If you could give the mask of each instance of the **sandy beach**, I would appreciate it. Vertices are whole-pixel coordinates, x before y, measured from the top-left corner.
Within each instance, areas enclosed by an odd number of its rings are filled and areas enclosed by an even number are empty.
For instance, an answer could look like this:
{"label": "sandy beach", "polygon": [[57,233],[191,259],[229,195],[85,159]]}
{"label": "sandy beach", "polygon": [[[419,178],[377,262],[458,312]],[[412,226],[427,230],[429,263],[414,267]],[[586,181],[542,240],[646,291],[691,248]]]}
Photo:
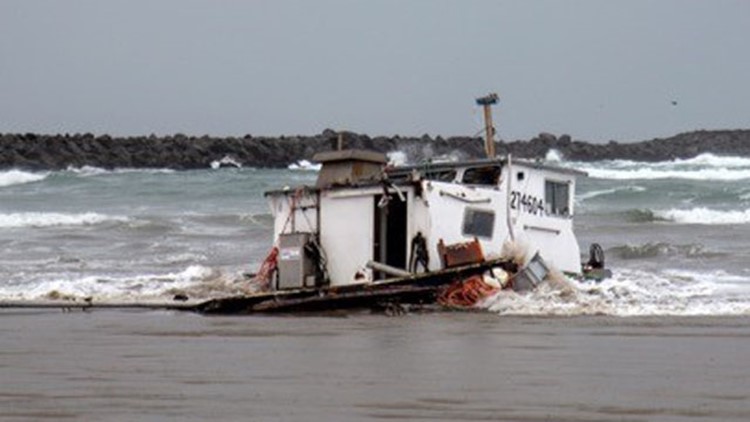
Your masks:
{"label": "sandy beach", "polygon": [[743,420],[750,418],[750,319],[743,317],[586,317],[564,318],[506,317],[485,313],[435,313],[388,317],[366,313],[344,316],[272,317],[205,317],[188,313],[103,311],[62,313],[56,312],[3,311],[0,315],[0,379],[0,421],[78,420],[95,421],[171,420],[338,421],[394,420],[622,421]]}

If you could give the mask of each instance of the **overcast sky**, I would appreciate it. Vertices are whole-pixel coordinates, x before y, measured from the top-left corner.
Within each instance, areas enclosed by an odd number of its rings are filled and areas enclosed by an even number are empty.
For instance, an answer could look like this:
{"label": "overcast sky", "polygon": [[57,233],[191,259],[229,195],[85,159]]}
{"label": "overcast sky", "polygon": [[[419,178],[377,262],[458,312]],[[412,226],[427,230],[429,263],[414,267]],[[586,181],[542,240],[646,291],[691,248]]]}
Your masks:
{"label": "overcast sky", "polygon": [[497,131],[502,139],[527,139],[543,131],[594,141],[649,139],[701,128],[750,128],[750,1],[654,1],[492,1],[318,0],[314,1],[84,0],[0,0],[0,132],[147,134],[275,135],[316,134],[326,128],[345,129],[375,135],[473,135],[481,129],[481,113],[473,101],[478,96],[497,91],[502,101],[495,109]]}

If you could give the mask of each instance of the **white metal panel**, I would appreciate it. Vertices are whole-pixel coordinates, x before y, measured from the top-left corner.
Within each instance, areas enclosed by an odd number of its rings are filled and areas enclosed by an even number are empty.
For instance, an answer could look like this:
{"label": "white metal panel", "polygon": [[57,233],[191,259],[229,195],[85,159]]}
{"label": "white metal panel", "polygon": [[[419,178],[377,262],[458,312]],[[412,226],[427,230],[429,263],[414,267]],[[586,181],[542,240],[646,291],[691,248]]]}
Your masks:
{"label": "white metal panel", "polygon": [[[545,184],[547,179],[570,183],[571,189],[570,195],[571,209],[574,192],[574,175],[520,165],[511,167],[511,174],[505,167],[498,187],[470,186],[441,182],[431,182],[426,190],[429,203],[431,230],[429,237],[430,256],[437,257],[437,242],[441,239],[448,244],[472,240],[473,236],[464,236],[462,229],[465,210],[469,208],[495,212],[495,218],[492,238],[478,237],[486,256],[497,256],[501,253],[503,243],[510,238],[507,215],[510,211],[510,223],[513,228],[514,240],[526,249],[526,259],[531,258],[538,250],[546,261],[562,271],[580,273],[580,250],[573,231],[572,218],[548,215],[544,212]],[[431,259],[431,269],[439,269],[439,259]],[[523,180],[518,180],[518,172],[523,172]],[[510,178],[510,199],[508,195],[508,178]]]}
{"label": "white metal panel", "polygon": [[321,244],[328,258],[328,270],[332,285],[343,285],[356,283],[355,275],[372,257],[373,252],[374,202],[373,196],[332,197],[329,193],[324,191],[321,195]]}
{"label": "white metal panel", "polygon": [[[269,197],[269,206],[274,217],[274,242],[278,239],[279,234],[297,232],[313,233],[317,232],[317,210],[315,207],[316,198],[315,194],[307,192],[298,195],[293,192],[283,194],[275,194]],[[293,204],[296,210],[291,216],[290,214]]]}
{"label": "white metal panel", "polygon": [[[573,230],[573,202],[575,187],[575,175],[553,171],[548,169],[538,169],[531,166],[519,165],[512,165],[511,174],[505,173],[502,178],[511,177],[510,215],[517,241],[527,246],[527,258],[531,257],[538,250],[546,262],[558,269],[566,272],[577,273],[581,272],[579,246]],[[570,189],[568,206],[571,211],[570,217],[551,215],[544,211],[545,195],[545,180],[550,180],[569,184]],[[524,173],[523,180],[519,180],[518,172]],[[538,208],[541,203],[543,208]]]}
{"label": "white metal panel", "polygon": [[497,189],[473,187],[451,183],[441,182],[430,182],[426,190],[429,203],[429,213],[432,231],[428,239],[431,259],[430,266],[432,270],[440,268],[441,263],[438,257],[437,244],[441,239],[447,244],[473,240],[475,236],[463,234],[463,225],[464,213],[467,208],[495,212],[495,218],[492,238],[478,237],[486,256],[499,256],[503,242],[507,236],[507,231],[505,223],[505,214],[502,208],[502,195]]}

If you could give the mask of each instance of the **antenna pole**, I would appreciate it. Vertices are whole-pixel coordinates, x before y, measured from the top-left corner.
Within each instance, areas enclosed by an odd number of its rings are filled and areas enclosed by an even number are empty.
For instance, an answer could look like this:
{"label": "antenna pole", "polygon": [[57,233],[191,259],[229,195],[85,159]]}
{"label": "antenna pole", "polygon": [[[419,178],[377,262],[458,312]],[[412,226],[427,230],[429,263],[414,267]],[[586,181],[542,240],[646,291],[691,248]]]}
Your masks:
{"label": "antenna pole", "polygon": [[491,106],[497,103],[499,98],[495,92],[490,94],[476,99],[477,105],[483,106],[485,126],[485,151],[489,159],[495,157],[494,127],[492,119],[492,115]]}

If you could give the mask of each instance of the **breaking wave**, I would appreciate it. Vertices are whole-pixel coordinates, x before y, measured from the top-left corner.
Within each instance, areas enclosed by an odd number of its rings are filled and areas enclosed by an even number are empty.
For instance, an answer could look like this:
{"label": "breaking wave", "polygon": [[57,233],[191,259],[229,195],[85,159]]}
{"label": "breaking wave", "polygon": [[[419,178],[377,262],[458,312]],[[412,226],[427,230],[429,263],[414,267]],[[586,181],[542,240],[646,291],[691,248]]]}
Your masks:
{"label": "breaking wave", "polygon": [[312,163],[309,161],[303,159],[291,164],[289,164],[287,168],[290,170],[303,171],[319,171],[323,165],[319,164]]}
{"label": "breaking wave", "polygon": [[394,166],[403,166],[408,164],[408,158],[406,153],[402,151],[397,150],[395,151],[387,152],[388,164]]}
{"label": "breaking wave", "polygon": [[79,214],[72,214],[41,212],[24,212],[20,213],[10,213],[0,214],[0,228],[25,228],[23,227],[37,228],[59,226],[81,226],[94,225],[109,222],[125,222],[130,220],[126,217],[120,216],[112,216],[91,212]]}
{"label": "breaking wave", "polygon": [[708,250],[702,245],[698,244],[676,245],[664,242],[659,242],[655,243],[648,243],[640,245],[624,245],[612,247],[607,250],[607,254],[622,259],[628,260],[667,257],[682,256],[690,258],[706,258],[720,256],[724,254]]}
{"label": "breaking wave", "polygon": [[168,174],[176,172],[172,169],[162,168],[148,168],[144,169],[128,168],[106,169],[93,166],[87,166],[77,167],[69,166],[66,171],[82,177],[88,177],[111,174],[143,173],[150,174]]}
{"label": "breaking wave", "polygon": [[235,168],[241,168],[244,166],[238,160],[231,156],[228,155],[219,160],[215,160],[210,163],[210,167],[215,170],[216,169],[228,167]]}
{"label": "breaking wave", "polygon": [[673,209],[661,211],[654,211],[654,216],[661,219],[681,224],[723,225],[736,224],[743,224],[750,223],[750,209],[733,211],[727,211],[715,210],[703,207],[684,210],[680,209]]}
{"label": "breaking wave", "polygon": [[563,154],[559,151],[555,149],[549,149],[545,156],[545,161],[552,163],[558,163],[563,162],[564,158]]}
{"label": "breaking wave", "polygon": [[4,171],[0,172],[0,187],[4,187],[35,182],[43,180],[48,177],[49,173],[34,173],[14,169],[12,170]]}
{"label": "breaking wave", "polygon": [[577,201],[583,201],[592,199],[598,197],[611,195],[623,192],[642,192],[646,191],[646,188],[635,185],[630,186],[626,186],[613,188],[594,191],[583,193],[576,196]]}
{"label": "breaking wave", "polygon": [[726,156],[719,156],[711,154],[701,154],[695,158],[651,163],[625,160],[613,160],[590,163],[567,163],[570,165],[585,171],[592,177],[601,179],[622,180],[634,180],[643,179],[647,180],[666,179],[705,180],[732,181],[750,179],[750,158]]}
{"label": "breaking wave", "polygon": [[132,276],[90,276],[72,279],[59,279],[37,282],[30,285],[0,286],[0,299],[11,300],[79,300],[90,298],[101,301],[105,300],[140,301],[152,299],[171,300],[175,294],[186,294],[189,298],[201,299],[241,293],[247,287],[240,276],[228,275],[218,270],[200,265],[191,265],[181,272],[173,273]]}
{"label": "breaking wave", "polygon": [[698,207],[690,209],[670,209],[666,210],[632,209],[619,213],[625,221],[633,223],[663,222],[675,224],[721,225],[746,224],[750,223],[750,209],[742,210],[716,210],[703,207]]}
{"label": "breaking wave", "polygon": [[570,281],[563,283],[546,283],[535,290],[521,294],[504,290],[484,302],[484,308],[503,315],[546,316],[604,315],[619,316],[653,316],[750,315],[750,280],[721,271],[702,273],[675,270],[653,273],[637,270],[618,270],[613,277],[600,283]]}

